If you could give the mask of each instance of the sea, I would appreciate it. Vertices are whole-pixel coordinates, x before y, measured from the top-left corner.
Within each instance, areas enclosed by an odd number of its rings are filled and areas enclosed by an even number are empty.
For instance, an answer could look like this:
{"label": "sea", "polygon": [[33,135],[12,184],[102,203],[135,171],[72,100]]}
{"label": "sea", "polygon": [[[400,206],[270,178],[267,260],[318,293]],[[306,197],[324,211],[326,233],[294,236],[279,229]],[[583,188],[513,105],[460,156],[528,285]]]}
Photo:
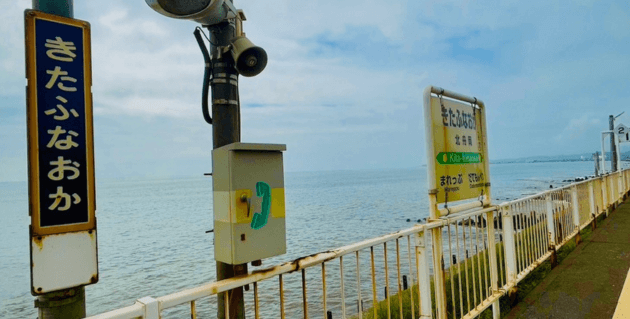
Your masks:
{"label": "sea", "polygon": [[[88,316],[131,305],[139,298],[147,296],[157,297],[215,281],[215,263],[213,255],[213,233],[206,232],[213,228],[212,213],[212,178],[205,176],[180,178],[97,180],[97,218],[99,282],[86,287],[86,306]],[[263,260],[262,268],[411,227],[420,219],[428,217],[427,182],[426,166],[413,169],[395,169],[299,172],[285,172],[287,254]],[[28,195],[26,182],[0,182],[0,318],[37,318],[37,310],[30,292]],[[495,163],[490,165],[493,202],[497,204],[568,184],[568,180],[593,174],[594,162]],[[189,308],[181,307],[164,314],[169,318],[189,318]],[[200,312],[215,318],[213,302],[199,303]],[[301,308],[301,294],[295,293],[297,301],[288,296],[287,308]],[[299,292],[300,280],[287,283],[287,289]],[[278,317],[273,314],[263,312],[263,318]],[[330,309],[339,305],[331,300]],[[364,294],[370,295],[369,287]]]}

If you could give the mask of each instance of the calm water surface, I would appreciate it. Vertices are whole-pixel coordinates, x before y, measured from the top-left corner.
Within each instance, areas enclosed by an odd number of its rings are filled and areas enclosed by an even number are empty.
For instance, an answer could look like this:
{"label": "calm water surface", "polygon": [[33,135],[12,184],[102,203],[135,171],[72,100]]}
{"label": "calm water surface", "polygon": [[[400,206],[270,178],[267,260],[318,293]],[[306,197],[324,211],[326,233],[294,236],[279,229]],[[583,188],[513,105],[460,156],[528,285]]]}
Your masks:
{"label": "calm water surface", "polygon": [[[86,287],[87,310],[90,315],[133,304],[136,299],[146,296],[157,297],[202,284],[214,280],[213,235],[204,233],[212,228],[212,183],[208,176],[176,179],[110,180],[97,180],[97,209],[98,227],[99,283]],[[343,171],[290,173],[285,174],[287,238],[287,255],[264,260],[263,267],[392,232],[412,226],[406,219],[417,220],[428,216],[426,183],[426,169]],[[0,183],[0,318],[36,318],[37,314],[30,291],[29,253],[27,191],[25,182]],[[592,174],[593,162],[570,162],[564,163],[502,164],[490,165],[494,200],[498,203],[566,184],[562,180]],[[169,316],[174,318],[185,317],[186,309],[177,309]],[[301,307],[301,300],[289,299],[288,307]],[[200,305],[200,311],[212,313],[209,305]]]}

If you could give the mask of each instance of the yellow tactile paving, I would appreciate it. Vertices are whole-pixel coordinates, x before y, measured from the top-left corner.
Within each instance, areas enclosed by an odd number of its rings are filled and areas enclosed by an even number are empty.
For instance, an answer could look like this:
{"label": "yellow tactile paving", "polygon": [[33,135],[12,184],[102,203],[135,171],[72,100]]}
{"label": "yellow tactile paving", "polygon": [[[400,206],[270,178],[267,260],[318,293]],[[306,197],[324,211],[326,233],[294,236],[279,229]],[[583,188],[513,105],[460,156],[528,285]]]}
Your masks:
{"label": "yellow tactile paving", "polygon": [[617,305],[613,318],[614,319],[630,319],[630,270],[625,281],[624,286],[619,299]]}

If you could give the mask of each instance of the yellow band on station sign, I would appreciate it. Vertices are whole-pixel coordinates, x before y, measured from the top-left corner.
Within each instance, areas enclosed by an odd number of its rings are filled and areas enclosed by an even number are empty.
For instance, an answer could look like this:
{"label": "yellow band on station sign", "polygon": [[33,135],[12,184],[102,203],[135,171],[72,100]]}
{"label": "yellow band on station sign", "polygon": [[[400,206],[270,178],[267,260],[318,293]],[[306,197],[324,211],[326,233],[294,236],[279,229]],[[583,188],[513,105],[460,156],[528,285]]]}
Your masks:
{"label": "yellow band on station sign", "polygon": [[438,203],[447,203],[461,200],[477,198],[488,193],[489,183],[489,175],[487,171],[486,132],[483,114],[484,110],[477,105],[457,101],[441,97],[431,96],[430,105],[430,122],[433,138],[433,158],[435,170],[435,187]]}

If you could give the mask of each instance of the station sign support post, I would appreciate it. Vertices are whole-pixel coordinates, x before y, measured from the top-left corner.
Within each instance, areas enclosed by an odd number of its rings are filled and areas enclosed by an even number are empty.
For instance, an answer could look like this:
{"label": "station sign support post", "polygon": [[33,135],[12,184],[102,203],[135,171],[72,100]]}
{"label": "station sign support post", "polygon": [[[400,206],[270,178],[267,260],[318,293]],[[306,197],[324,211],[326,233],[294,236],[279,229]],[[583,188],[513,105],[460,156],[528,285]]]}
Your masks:
{"label": "station sign support post", "polygon": [[28,153],[30,233],[31,293],[36,296],[35,305],[38,309],[39,319],[82,318],[86,316],[84,286],[98,282],[98,267],[96,229],[91,77],[90,26],[87,22],[73,19],[73,0],[33,0],[33,10],[25,10],[25,41],[26,51]]}

